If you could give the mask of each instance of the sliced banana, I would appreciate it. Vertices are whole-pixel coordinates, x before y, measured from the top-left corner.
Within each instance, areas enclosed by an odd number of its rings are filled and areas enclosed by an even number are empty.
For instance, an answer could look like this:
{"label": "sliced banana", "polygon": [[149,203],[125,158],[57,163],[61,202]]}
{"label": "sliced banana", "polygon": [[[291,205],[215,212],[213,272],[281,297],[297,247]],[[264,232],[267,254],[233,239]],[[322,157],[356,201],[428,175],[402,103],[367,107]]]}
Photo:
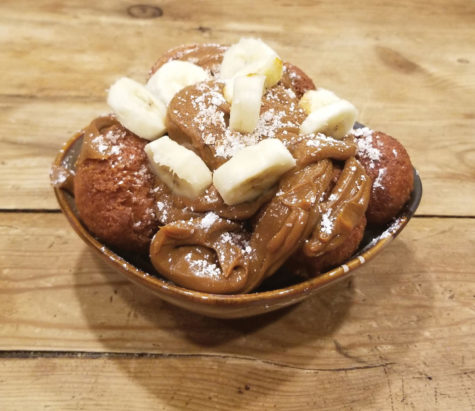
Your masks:
{"label": "sliced banana", "polygon": [[234,82],[234,78],[230,78],[230,79],[224,79],[223,95],[226,101],[231,104],[232,102],[233,94]]}
{"label": "sliced banana", "polygon": [[234,79],[234,94],[230,111],[230,120],[229,125],[231,130],[243,132],[252,132],[256,127],[259,117],[262,98],[264,88],[265,76],[261,75],[248,75],[244,76],[239,76]]}
{"label": "sliced banana", "polygon": [[313,112],[320,108],[338,101],[341,100],[336,94],[329,90],[323,88],[319,88],[316,90],[310,90],[306,91],[302,97],[299,102],[299,106],[308,114]]}
{"label": "sliced banana", "polygon": [[268,58],[256,73],[261,74],[266,76],[265,88],[270,88],[279,82],[282,77],[283,71],[283,61],[277,56]]}
{"label": "sliced banana", "polygon": [[167,106],[176,93],[185,87],[209,79],[209,74],[201,67],[190,62],[177,60],[173,60],[166,63],[157,70],[149,79],[146,86],[150,91],[164,102]]}
{"label": "sliced banana", "polygon": [[320,108],[308,115],[300,127],[300,134],[321,133],[339,139],[344,137],[352,128],[356,119],[357,114],[357,110],[352,104],[345,100],[340,100]]}
{"label": "sliced banana", "polygon": [[276,84],[280,79],[282,75],[282,66],[283,64],[279,57],[274,57],[269,59],[268,63],[260,70],[253,71],[251,70],[244,70],[232,78],[224,80],[225,84],[223,91],[224,96],[227,102],[231,103],[232,102],[234,87],[234,79],[239,76],[253,74],[259,74],[265,76],[265,88],[269,88]]}
{"label": "sliced banana", "polygon": [[140,137],[149,140],[154,140],[166,132],[165,120],[166,114],[166,106],[141,84],[129,78],[123,77],[115,82],[110,88],[108,94],[107,102],[115,114],[122,125]]}
{"label": "sliced banana", "polygon": [[[246,38],[242,38],[239,42],[230,47],[224,54],[221,66],[220,75],[222,79],[231,79],[237,76],[241,76],[249,74],[259,74],[266,76],[265,87],[270,88],[280,81],[283,71],[283,63],[275,51],[266,44],[261,39]],[[227,100],[231,102],[233,91],[228,87],[226,94],[228,95]]]}
{"label": "sliced banana", "polygon": [[168,136],[164,136],[146,145],[144,149],[149,159],[150,164],[155,174],[176,194],[187,197],[192,199],[198,197],[212,182],[212,174],[204,162],[197,154],[172,140]]}
{"label": "sliced banana", "polygon": [[277,139],[266,139],[255,145],[246,147],[238,152],[229,160],[218,168],[213,175],[213,184],[220,194],[226,204],[232,205],[252,200],[257,197],[276,183],[283,174],[295,166],[296,162],[283,143]]}

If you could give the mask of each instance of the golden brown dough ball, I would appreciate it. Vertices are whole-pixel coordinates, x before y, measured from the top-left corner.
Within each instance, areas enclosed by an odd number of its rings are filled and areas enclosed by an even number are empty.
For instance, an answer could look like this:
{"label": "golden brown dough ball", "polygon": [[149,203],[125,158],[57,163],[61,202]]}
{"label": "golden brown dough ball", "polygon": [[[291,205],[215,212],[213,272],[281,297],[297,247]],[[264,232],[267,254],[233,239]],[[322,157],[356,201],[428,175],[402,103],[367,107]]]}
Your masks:
{"label": "golden brown dough ball", "polygon": [[373,182],[368,209],[366,215],[369,223],[378,224],[386,223],[396,216],[408,200],[413,189],[413,168],[408,154],[403,145],[394,138],[384,133],[377,131],[357,137],[358,151],[356,157],[364,167]]}
{"label": "golden brown dough ball", "polygon": [[75,201],[81,218],[90,231],[105,243],[120,250],[147,253],[151,238],[158,228],[158,224],[154,209],[155,202],[152,190],[154,178],[148,167],[148,161],[143,149],[147,141],[137,137],[125,129],[116,122],[113,126],[108,128],[106,133],[99,135],[105,148],[110,143],[115,149],[110,150],[110,155],[105,158],[85,158],[77,164],[74,185]]}
{"label": "golden brown dough ball", "polygon": [[363,238],[367,221],[364,215],[360,222],[356,225],[342,244],[333,250],[327,252],[321,256],[317,257],[309,257],[305,255],[301,249],[291,256],[284,266],[285,270],[291,272],[296,275],[306,278],[314,277],[329,270],[334,267],[338,266],[348,260],[356,251]]}
{"label": "golden brown dough ball", "polygon": [[283,73],[282,77],[281,82],[284,86],[293,90],[298,98],[301,98],[306,91],[311,90],[315,90],[315,85],[312,79],[304,72],[298,67],[290,63],[285,62],[283,68]]}
{"label": "golden brown dough ball", "polygon": [[346,239],[341,245],[319,257],[313,258],[306,257],[306,261],[307,269],[311,271],[314,275],[320,273],[324,272],[333,267],[340,265],[349,259],[356,251],[360,243],[363,238],[366,225],[366,219],[364,215],[359,224],[355,226]]}
{"label": "golden brown dough ball", "polygon": [[191,44],[193,45],[181,46],[170,49],[155,62],[150,71],[150,75],[156,72],[164,64],[171,60],[177,60],[188,61],[201,67],[209,71],[214,74],[218,72],[223,58],[223,54],[228,47],[216,44]]}

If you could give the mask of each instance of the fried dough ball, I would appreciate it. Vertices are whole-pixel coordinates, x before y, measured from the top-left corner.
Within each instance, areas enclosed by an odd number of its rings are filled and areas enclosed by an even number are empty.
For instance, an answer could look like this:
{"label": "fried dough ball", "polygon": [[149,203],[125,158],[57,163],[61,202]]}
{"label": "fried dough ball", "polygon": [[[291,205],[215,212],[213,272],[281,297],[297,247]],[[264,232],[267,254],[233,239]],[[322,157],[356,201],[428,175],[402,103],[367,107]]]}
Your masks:
{"label": "fried dough ball", "polygon": [[373,182],[368,209],[366,215],[369,224],[385,224],[397,215],[409,198],[413,188],[414,181],[413,168],[408,154],[403,145],[394,138],[382,132],[376,131],[362,135],[357,138],[358,149],[356,157],[363,166]]}
{"label": "fried dough ball", "polygon": [[333,267],[340,265],[349,259],[356,251],[360,243],[363,238],[366,225],[366,219],[364,215],[360,222],[356,225],[342,244],[336,248],[323,254],[322,256],[314,258],[307,258],[307,266],[315,273],[322,273]]}
{"label": "fried dough ball", "polygon": [[298,67],[290,63],[285,62],[283,66],[283,73],[282,77],[281,82],[285,87],[290,88],[294,91],[298,98],[301,98],[306,91],[311,90],[315,90],[315,85],[310,77]]}
{"label": "fried dough ball", "polygon": [[213,74],[219,72],[220,67],[223,57],[223,55],[227,48],[228,47],[216,44],[194,44],[190,45],[176,47],[169,50],[157,60],[151,69],[150,74],[151,75],[157,71],[164,64],[171,60],[179,60],[188,61],[208,70]]}
{"label": "fried dough ball", "polygon": [[[76,166],[76,174],[74,182],[74,191],[76,204],[81,218],[90,231],[106,244],[121,250],[143,253],[147,253],[151,238],[158,228],[158,222],[155,215],[153,190],[154,178],[148,167],[148,161],[143,148],[147,142],[128,131],[116,121],[99,133],[100,143],[105,147],[109,146],[116,148],[103,158],[90,158],[98,155],[85,154],[85,159],[80,160]],[[89,126],[85,131],[82,155],[92,148],[84,146],[88,143],[87,136]]]}

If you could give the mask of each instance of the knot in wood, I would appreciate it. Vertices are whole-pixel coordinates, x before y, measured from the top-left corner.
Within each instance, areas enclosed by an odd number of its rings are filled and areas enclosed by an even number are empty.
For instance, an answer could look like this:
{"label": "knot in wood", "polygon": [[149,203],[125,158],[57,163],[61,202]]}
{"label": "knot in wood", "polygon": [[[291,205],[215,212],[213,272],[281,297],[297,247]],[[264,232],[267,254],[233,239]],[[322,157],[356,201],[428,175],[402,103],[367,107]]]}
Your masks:
{"label": "knot in wood", "polygon": [[163,10],[159,7],[147,5],[140,4],[138,5],[131,6],[127,8],[127,12],[131,17],[143,19],[150,19],[159,17],[163,15]]}

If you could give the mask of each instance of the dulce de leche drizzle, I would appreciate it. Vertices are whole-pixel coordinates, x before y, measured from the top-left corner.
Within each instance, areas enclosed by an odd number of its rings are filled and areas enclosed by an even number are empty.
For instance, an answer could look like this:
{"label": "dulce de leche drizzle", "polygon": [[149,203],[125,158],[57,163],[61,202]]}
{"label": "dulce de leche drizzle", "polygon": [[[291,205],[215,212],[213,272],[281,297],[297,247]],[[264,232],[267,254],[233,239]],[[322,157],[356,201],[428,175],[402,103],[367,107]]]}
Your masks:
{"label": "dulce de leche drizzle", "polygon": [[247,244],[245,232],[240,224],[219,217],[215,214],[209,214],[205,216],[173,222],[161,228],[155,236],[151,244],[150,252],[153,264],[157,270],[167,277],[188,288],[215,293],[225,293],[242,292],[247,282],[249,269],[246,263],[246,254],[250,249]]}
{"label": "dulce de leche drizzle", "polygon": [[83,130],[83,141],[81,151],[76,164],[80,164],[87,159],[104,160],[119,151],[117,144],[117,140],[125,137],[126,131],[114,116],[111,115],[107,116],[102,116],[95,119]]}
{"label": "dulce de leche drizzle", "polygon": [[117,151],[117,138],[126,136],[126,132],[122,125],[112,116],[103,116],[95,119],[83,130],[77,134],[82,138],[82,143],[81,150],[75,164],[67,164],[64,166],[56,166],[51,169],[50,175],[50,179],[53,185],[62,188],[72,194],[74,193],[74,179],[75,173],[74,169],[75,165],[79,165],[87,159],[91,159],[104,160],[110,157],[113,153]]}
{"label": "dulce de leche drizzle", "polygon": [[[151,262],[162,275],[187,288],[210,293],[235,293],[252,291],[266,278],[273,274],[292,254],[302,247],[306,256],[317,257],[343,243],[351,231],[361,220],[367,208],[371,183],[361,166],[355,158],[356,147],[352,138],[337,140],[320,134],[299,136],[299,128],[306,115],[298,106],[298,97],[292,90],[280,84],[267,91],[263,98],[259,122],[254,133],[240,133],[229,130],[229,104],[222,98],[223,83],[212,80],[185,88],[175,95],[170,103],[167,114],[168,133],[171,138],[195,151],[207,164],[210,169],[215,169],[229,159],[241,148],[267,138],[280,138],[297,161],[297,166],[283,176],[277,186],[252,201],[232,206],[226,205],[212,185],[198,199],[191,200],[175,195],[158,178],[155,187],[158,218],[163,225],[152,240],[150,251]],[[335,185],[331,183],[336,171],[334,161],[346,162]]]}
{"label": "dulce de leche drizzle", "polygon": [[322,217],[313,230],[312,235],[305,242],[303,249],[304,253],[310,257],[317,257],[325,253],[334,249],[343,243],[352,230],[360,221],[366,210],[368,205],[371,186],[371,181],[367,176],[362,165],[352,156],[346,162],[338,180],[327,199],[320,203],[319,207]]}

